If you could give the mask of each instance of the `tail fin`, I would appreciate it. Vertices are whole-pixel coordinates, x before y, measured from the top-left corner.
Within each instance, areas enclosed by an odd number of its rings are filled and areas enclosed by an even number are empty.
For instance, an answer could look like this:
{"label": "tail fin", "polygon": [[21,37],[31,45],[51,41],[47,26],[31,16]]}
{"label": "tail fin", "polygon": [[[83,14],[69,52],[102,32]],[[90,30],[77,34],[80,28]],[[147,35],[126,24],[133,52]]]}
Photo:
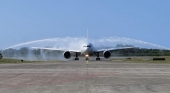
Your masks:
{"label": "tail fin", "polygon": [[87,30],[87,44],[88,42],[88,28]]}

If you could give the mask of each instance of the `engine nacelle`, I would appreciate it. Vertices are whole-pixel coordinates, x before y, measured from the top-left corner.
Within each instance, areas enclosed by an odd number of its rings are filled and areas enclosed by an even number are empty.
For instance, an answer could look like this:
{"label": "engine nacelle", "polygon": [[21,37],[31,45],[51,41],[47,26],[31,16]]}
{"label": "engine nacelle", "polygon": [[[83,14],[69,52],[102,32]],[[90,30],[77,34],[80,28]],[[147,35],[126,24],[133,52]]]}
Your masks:
{"label": "engine nacelle", "polygon": [[105,58],[110,58],[111,56],[111,52],[109,51],[104,51],[103,54]]}
{"label": "engine nacelle", "polygon": [[64,58],[69,59],[71,57],[71,53],[68,51],[66,51],[63,53],[64,57]]}

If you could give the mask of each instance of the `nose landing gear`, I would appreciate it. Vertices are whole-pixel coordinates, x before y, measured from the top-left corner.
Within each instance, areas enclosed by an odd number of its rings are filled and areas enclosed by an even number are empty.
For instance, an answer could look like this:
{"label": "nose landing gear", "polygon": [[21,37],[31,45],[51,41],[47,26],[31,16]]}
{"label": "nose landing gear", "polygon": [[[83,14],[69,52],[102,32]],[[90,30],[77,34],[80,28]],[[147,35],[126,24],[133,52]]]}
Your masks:
{"label": "nose landing gear", "polygon": [[89,60],[88,56],[87,58],[86,56],[86,61]]}
{"label": "nose landing gear", "polygon": [[85,55],[86,59],[84,60],[89,60],[89,55],[87,54]]}

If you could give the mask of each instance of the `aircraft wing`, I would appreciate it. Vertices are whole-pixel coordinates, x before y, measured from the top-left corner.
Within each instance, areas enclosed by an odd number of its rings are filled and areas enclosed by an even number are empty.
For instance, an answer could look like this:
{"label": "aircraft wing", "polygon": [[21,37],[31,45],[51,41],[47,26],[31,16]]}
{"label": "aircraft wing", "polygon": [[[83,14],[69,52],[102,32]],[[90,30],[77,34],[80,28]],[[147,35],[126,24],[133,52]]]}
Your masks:
{"label": "aircraft wing", "polygon": [[97,52],[110,51],[118,50],[129,49],[136,48],[134,47],[118,47],[114,48],[102,49],[97,50]]}
{"label": "aircraft wing", "polygon": [[64,51],[77,52],[82,52],[79,50],[69,50],[63,49],[51,48],[47,48],[35,47],[30,47],[34,49],[49,50],[53,50],[60,51],[66,52]]}

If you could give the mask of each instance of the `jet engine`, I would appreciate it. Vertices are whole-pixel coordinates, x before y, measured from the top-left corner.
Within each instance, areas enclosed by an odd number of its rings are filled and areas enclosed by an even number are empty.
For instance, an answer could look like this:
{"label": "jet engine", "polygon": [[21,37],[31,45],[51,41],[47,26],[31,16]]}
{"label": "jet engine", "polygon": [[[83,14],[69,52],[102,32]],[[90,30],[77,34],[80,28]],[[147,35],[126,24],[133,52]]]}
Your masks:
{"label": "jet engine", "polygon": [[63,53],[64,57],[64,58],[69,59],[71,57],[71,53],[68,51],[66,51]]}
{"label": "jet engine", "polygon": [[104,51],[103,54],[105,58],[110,58],[111,54],[111,52],[109,51]]}

